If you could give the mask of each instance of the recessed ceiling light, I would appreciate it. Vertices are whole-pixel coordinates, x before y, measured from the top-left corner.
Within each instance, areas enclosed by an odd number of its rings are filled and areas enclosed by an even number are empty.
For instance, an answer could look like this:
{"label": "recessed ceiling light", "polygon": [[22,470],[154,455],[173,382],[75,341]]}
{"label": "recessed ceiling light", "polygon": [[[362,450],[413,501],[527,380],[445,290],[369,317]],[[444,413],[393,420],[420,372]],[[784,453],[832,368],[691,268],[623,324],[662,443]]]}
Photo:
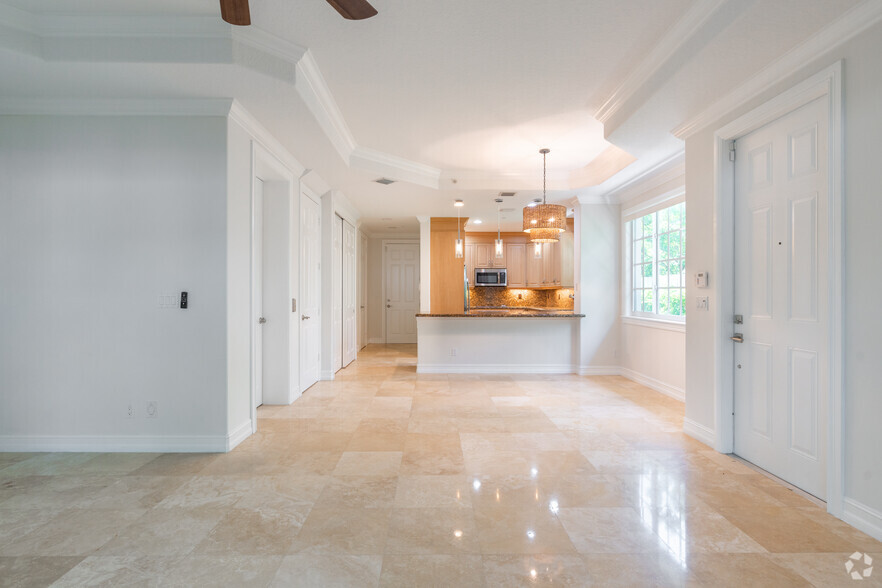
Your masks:
{"label": "recessed ceiling light", "polygon": [[383,177],[385,178],[381,178],[374,180],[377,183],[385,185],[389,185],[395,183],[395,182],[396,181],[391,179]]}
{"label": "recessed ceiling light", "polygon": [[456,199],[454,205],[456,207],[463,207],[464,205],[463,200],[459,199]]}
{"label": "recessed ceiling light", "polygon": [[474,224],[482,224],[483,221],[479,219],[475,219],[471,222]]}

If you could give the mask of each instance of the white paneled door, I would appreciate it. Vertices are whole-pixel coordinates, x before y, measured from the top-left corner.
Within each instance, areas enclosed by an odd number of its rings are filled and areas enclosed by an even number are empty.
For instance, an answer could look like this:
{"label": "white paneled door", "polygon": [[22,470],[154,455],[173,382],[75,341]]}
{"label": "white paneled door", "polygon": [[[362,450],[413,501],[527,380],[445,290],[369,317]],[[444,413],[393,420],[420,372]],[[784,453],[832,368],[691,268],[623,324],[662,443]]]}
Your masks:
{"label": "white paneled door", "polygon": [[321,368],[321,206],[304,192],[300,199],[300,223],[301,227],[300,238],[300,299],[299,303],[300,319],[300,391],[304,391],[319,380]]}
{"label": "white paneled door", "polygon": [[332,236],[332,319],[333,371],[339,371],[343,366],[343,234],[344,220],[340,217],[335,215]]}
{"label": "white paneled door", "polygon": [[265,322],[263,315],[263,214],[264,184],[261,179],[255,178],[253,187],[252,216],[252,337],[253,344],[252,373],[253,406],[257,407],[263,404],[263,326]]}
{"label": "white paneled door", "polygon": [[385,285],[386,343],[417,343],[416,316],[419,310],[419,257],[419,243],[391,243],[385,245]]}
{"label": "white paneled door", "polygon": [[343,239],[342,258],[343,272],[342,279],[343,287],[342,291],[343,303],[343,366],[347,365],[356,359],[357,353],[357,283],[356,260],[356,245],[357,233],[355,227],[344,220],[343,225]]}
{"label": "white paneled door", "polygon": [[822,499],[826,496],[826,442],[829,383],[828,259],[827,104],[819,98],[736,141],[735,184],[735,332],[743,335],[743,343],[735,339],[735,453],[800,488]]}

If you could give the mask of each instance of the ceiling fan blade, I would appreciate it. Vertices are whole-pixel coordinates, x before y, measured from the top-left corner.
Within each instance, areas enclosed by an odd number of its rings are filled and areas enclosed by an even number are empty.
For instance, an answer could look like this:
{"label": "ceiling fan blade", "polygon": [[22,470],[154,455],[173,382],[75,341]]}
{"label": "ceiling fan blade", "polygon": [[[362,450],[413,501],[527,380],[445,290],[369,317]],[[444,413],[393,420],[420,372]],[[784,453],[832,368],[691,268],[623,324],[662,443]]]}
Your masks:
{"label": "ceiling fan blade", "polygon": [[327,0],[328,3],[338,11],[340,15],[349,20],[360,20],[369,18],[378,14],[377,10],[366,0]]}
{"label": "ceiling fan blade", "polygon": [[246,26],[251,24],[249,5],[247,0],[220,0],[221,14],[223,20],[233,25],[240,26]]}

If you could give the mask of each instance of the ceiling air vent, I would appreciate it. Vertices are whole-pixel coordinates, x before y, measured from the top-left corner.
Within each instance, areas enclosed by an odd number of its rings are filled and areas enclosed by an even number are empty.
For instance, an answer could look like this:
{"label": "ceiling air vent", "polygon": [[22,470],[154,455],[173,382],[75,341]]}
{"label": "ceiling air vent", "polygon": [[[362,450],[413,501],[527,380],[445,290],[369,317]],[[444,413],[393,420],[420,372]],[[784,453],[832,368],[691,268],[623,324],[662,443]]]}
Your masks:
{"label": "ceiling air vent", "polygon": [[387,178],[380,178],[375,180],[373,180],[377,183],[385,185],[389,185],[395,183],[395,180],[394,180]]}
{"label": "ceiling air vent", "polygon": [[516,192],[500,192],[499,195],[499,197],[511,197],[515,196]]}

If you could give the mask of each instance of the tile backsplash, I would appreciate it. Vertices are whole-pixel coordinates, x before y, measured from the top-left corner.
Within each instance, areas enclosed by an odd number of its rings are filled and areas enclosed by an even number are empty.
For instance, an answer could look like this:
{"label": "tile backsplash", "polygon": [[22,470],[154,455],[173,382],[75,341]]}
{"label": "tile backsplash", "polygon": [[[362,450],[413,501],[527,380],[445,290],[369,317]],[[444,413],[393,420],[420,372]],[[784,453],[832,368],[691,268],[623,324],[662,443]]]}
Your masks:
{"label": "tile backsplash", "polygon": [[470,292],[470,307],[528,307],[572,309],[575,301],[568,296],[574,293],[573,289],[567,288],[552,290],[543,290],[515,288],[486,287],[471,287]]}

